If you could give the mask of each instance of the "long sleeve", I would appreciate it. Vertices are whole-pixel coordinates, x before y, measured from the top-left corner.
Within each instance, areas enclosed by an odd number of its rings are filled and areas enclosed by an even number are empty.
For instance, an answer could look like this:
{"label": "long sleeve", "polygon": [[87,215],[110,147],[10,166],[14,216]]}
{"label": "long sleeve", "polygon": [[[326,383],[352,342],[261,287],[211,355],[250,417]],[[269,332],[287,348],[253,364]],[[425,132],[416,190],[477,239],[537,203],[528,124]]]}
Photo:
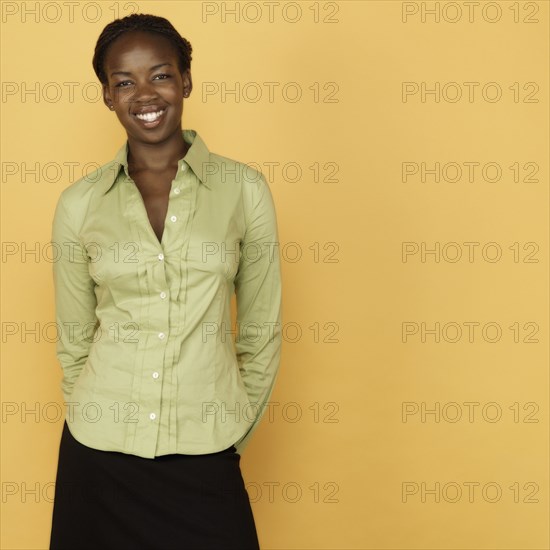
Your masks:
{"label": "long sleeve", "polygon": [[281,278],[278,235],[275,207],[269,187],[263,175],[258,184],[252,184],[251,189],[247,226],[241,246],[241,257],[235,280],[235,288],[237,307],[237,322],[236,353],[240,371],[250,401],[253,406],[244,412],[242,421],[250,423],[249,429],[235,444],[238,453],[241,454],[259,424],[272,393],[279,368],[282,339],[281,314]]}
{"label": "long sleeve", "polygon": [[69,401],[74,384],[83,368],[89,353],[97,320],[95,312],[97,301],[94,290],[95,283],[89,273],[86,252],[79,240],[70,218],[69,212],[61,195],[56,206],[52,226],[52,244],[57,255],[53,264],[53,273],[55,296],[55,314],[59,337],[56,344],[56,351],[63,373],[61,388],[65,401]]}

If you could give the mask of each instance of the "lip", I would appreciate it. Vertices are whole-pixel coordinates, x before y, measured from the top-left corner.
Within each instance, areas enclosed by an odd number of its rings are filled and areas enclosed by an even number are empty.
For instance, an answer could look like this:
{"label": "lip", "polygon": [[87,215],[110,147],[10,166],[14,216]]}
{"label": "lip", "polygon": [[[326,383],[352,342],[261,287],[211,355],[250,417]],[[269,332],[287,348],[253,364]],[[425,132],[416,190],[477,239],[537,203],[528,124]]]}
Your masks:
{"label": "lip", "polygon": [[[149,129],[155,128],[161,124],[165,118],[167,109],[166,107],[148,106],[143,108],[138,111],[132,113],[132,116],[139,125],[144,128]],[[138,114],[144,114],[148,113],[157,112],[162,111],[161,115],[155,120],[150,122],[141,119],[136,116]]]}
{"label": "lip", "polygon": [[143,114],[151,112],[156,112],[160,110],[167,109],[165,108],[167,107],[154,104],[144,106],[133,111],[132,112],[133,115],[139,114]]}

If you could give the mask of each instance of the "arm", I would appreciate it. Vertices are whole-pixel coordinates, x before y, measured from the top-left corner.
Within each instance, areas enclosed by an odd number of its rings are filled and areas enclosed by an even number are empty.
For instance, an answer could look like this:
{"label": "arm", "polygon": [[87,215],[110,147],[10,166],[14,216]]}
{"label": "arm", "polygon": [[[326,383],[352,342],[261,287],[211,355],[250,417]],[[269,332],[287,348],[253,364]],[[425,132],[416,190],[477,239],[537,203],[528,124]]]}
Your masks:
{"label": "arm", "polygon": [[[281,279],[277,222],[273,199],[267,183],[262,175],[259,184],[252,188],[246,231],[241,247],[241,256],[235,280],[235,287],[237,306],[237,324],[236,353],[240,371],[252,407],[244,411],[242,421],[251,423],[249,429],[235,444],[238,453],[241,454],[259,424],[271,395],[279,368],[282,338],[281,321]],[[251,418],[257,412],[254,422],[250,422]]]}
{"label": "arm", "polygon": [[66,402],[70,400],[73,387],[87,359],[95,330],[97,319],[95,312],[97,302],[94,290],[95,283],[88,272],[88,263],[85,249],[81,244],[75,231],[62,195],[61,195],[56,206],[52,226],[52,244],[56,253],[56,257],[53,263],[53,272],[55,297],[56,320],[59,336],[56,345],[57,356],[63,372],[63,379],[61,385],[62,392]]}

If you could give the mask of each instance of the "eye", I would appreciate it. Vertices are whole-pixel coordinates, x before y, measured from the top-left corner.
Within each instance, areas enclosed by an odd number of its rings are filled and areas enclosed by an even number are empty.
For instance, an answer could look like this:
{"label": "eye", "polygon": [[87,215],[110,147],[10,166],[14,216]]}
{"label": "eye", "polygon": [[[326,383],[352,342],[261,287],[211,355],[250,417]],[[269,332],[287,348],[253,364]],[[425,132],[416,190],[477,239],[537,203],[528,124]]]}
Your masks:
{"label": "eye", "polygon": [[116,84],[115,87],[127,87],[125,86],[131,84],[131,81],[127,80]]}
{"label": "eye", "polygon": [[161,79],[163,80],[171,77],[171,75],[164,73],[156,75],[155,75],[154,79]]}

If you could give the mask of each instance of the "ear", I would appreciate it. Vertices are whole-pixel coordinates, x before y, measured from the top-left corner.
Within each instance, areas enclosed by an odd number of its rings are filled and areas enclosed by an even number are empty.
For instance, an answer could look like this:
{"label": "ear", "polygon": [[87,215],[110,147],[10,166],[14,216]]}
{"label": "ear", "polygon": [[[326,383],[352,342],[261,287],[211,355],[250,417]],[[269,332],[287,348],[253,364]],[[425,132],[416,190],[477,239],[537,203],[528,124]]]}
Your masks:
{"label": "ear", "polygon": [[104,84],[102,86],[103,96],[103,100],[106,106],[107,106],[110,110],[112,105],[113,107],[113,99],[110,92],[108,85]]}
{"label": "ear", "polygon": [[187,69],[183,74],[182,72],[183,87],[183,91],[185,96],[188,97],[191,93],[193,87],[192,83],[192,79],[190,69]]}

